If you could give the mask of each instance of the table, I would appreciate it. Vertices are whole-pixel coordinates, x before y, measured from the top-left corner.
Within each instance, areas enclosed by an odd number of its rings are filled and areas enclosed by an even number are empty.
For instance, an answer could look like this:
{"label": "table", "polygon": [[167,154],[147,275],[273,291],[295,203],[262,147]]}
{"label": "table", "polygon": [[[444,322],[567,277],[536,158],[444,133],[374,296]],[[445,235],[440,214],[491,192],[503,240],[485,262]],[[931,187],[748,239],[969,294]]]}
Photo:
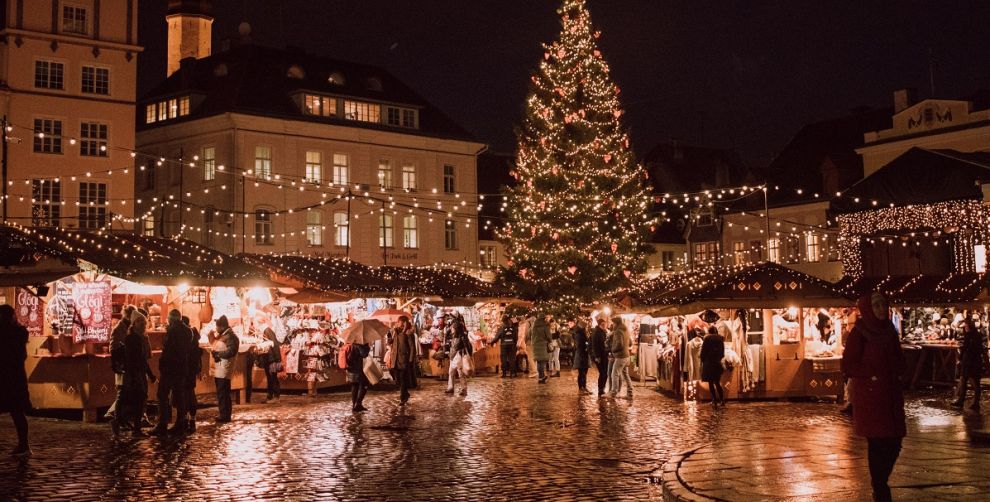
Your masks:
{"label": "table", "polygon": [[[956,368],[958,356],[958,343],[925,343],[914,345],[922,349],[919,356],[911,379],[910,388],[915,389],[919,383],[927,385],[952,387],[956,385]],[[930,360],[931,368],[930,379],[921,379]]]}

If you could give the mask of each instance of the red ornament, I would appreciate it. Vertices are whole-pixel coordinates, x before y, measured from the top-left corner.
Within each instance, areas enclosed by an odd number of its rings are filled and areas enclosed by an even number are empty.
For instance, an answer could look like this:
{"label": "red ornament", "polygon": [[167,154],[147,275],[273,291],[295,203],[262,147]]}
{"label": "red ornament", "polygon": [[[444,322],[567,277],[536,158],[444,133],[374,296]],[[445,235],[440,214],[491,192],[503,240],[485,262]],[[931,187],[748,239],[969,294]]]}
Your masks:
{"label": "red ornament", "polygon": [[623,272],[626,278],[629,278],[631,275],[631,271],[629,270],[624,270],[624,272]]}
{"label": "red ornament", "polygon": [[549,52],[545,52],[544,55],[545,60],[549,60],[550,56],[551,56]]}
{"label": "red ornament", "polygon": [[528,269],[524,268],[522,269],[520,269],[519,273],[520,277],[525,278],[528,274]]}
{"label": "red ornament", "polygon": [[615,118],[619,119],[618,118],[623,114],[622,110],[616,110],[614,113]]}
{"label": "red ornament", "polygon": [[553,240],[558,240],[559,238],[559,234],[558,232],[554,232],[552,235]]}
{"label": "red ornament", "polygon": [[535,237],[537,231],[535,227],[531,227],[531,236]]}
{"label": "red ornament", "polygon": [[601,57],[601,53],[599,49],[598,51],[597,49],[593,51],[594,56],[597,57]]}
{"label": "red ornament", "polygon": [[575,274],[577,270],[577,267],[573,265],[572,265],[568,267],[568,270],[571,275]]}
{"label": "red ornament", "polygon": [[615,242],[613,242],[610,247],[612,252],[615,253],[616,253],[618,248],[618,244]]}
{"label": "red ornament", "polygon": [[605,162],[608,163],[611,161],[612,157],[612,155],[610,154],[605,154],[604,157],[603,156]]}

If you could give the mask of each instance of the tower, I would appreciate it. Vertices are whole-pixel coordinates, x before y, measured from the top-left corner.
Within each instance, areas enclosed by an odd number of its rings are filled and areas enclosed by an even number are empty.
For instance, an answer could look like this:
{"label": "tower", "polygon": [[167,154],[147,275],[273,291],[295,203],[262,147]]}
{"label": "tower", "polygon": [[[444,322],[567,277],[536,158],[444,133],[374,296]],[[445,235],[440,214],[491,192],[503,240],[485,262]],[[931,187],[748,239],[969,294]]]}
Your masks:
{"label": "tower", "polygon": [[212,2],[208,0],[169,0],[166,20],[168,24],[167,55],[167,77],[179,69],[181,59],[192,57],[197,59],[206,57],[211,54],[211,47],[212,25],[214,19],[212,15]]}

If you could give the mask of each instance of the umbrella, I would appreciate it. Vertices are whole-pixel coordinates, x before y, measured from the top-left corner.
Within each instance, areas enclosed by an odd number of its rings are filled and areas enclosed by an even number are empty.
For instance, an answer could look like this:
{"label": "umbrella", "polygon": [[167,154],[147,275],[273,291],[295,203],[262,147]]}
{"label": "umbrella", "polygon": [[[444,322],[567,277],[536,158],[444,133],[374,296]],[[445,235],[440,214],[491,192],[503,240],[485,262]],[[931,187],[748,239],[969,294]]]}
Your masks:
{"label": "umbrella", "polygon": [[412,315],[406,311],[395,309],[378,309],[368,318],[378,320],[384,323],[393,323],[398,321],[400,317],[404,317],[412,319]]}
{"label": "umbrella", "polygon": [[388,329],[382,322],[376,319],[367,319],[355,322],[341,333],[344,343],[369,344],[372,342],[383,339],[387,333]]}

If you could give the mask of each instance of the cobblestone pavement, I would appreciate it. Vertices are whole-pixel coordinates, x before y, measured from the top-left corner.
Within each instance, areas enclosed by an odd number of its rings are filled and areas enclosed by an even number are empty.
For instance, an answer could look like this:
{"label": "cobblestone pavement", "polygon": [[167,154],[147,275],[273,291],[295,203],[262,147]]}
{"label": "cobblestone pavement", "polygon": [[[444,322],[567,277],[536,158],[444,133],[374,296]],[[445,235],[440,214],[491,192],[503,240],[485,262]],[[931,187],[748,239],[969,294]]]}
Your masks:
{"label": "cobblestone pavement", "polygon": [[[352,415],[347,393],[332,393],[309,399],[301,396],[283,397],[281,404],[236,406],[232,424],[213,425],[214,410],[201,410],[198,432],[184,439],[128,438],[112,442],[106,424],[85,424],[66,420],[31,419],[34,457],[20,461],[0,456],[0,499],[56,500],[141,499],[254,500],[258,499],[427,500],[618,500],[660,499],[659,487],[646,481],[674,453],[729,438],[747,438],[773,430],[798,431],[811,437],[836,437],[848,443],[851,425],[834,404],[805,402],[734,403],[715,413],[706,404],[682,403],[646,388],[637,388],[633,401],[578,397],[573,372],[544,385],[530,378],[507,380],[490,377],[473,379],[468,397],[449,397],[435,380],[423,380],[406,408],[399,408],[397,392],[372,392],[365,401],[370,413]],[[911,399],[912,431],[940,431],[964,440],[963,420],[931,396]],[[10,421],[0,415],[0,450],[10,450],[15,443]]]}

